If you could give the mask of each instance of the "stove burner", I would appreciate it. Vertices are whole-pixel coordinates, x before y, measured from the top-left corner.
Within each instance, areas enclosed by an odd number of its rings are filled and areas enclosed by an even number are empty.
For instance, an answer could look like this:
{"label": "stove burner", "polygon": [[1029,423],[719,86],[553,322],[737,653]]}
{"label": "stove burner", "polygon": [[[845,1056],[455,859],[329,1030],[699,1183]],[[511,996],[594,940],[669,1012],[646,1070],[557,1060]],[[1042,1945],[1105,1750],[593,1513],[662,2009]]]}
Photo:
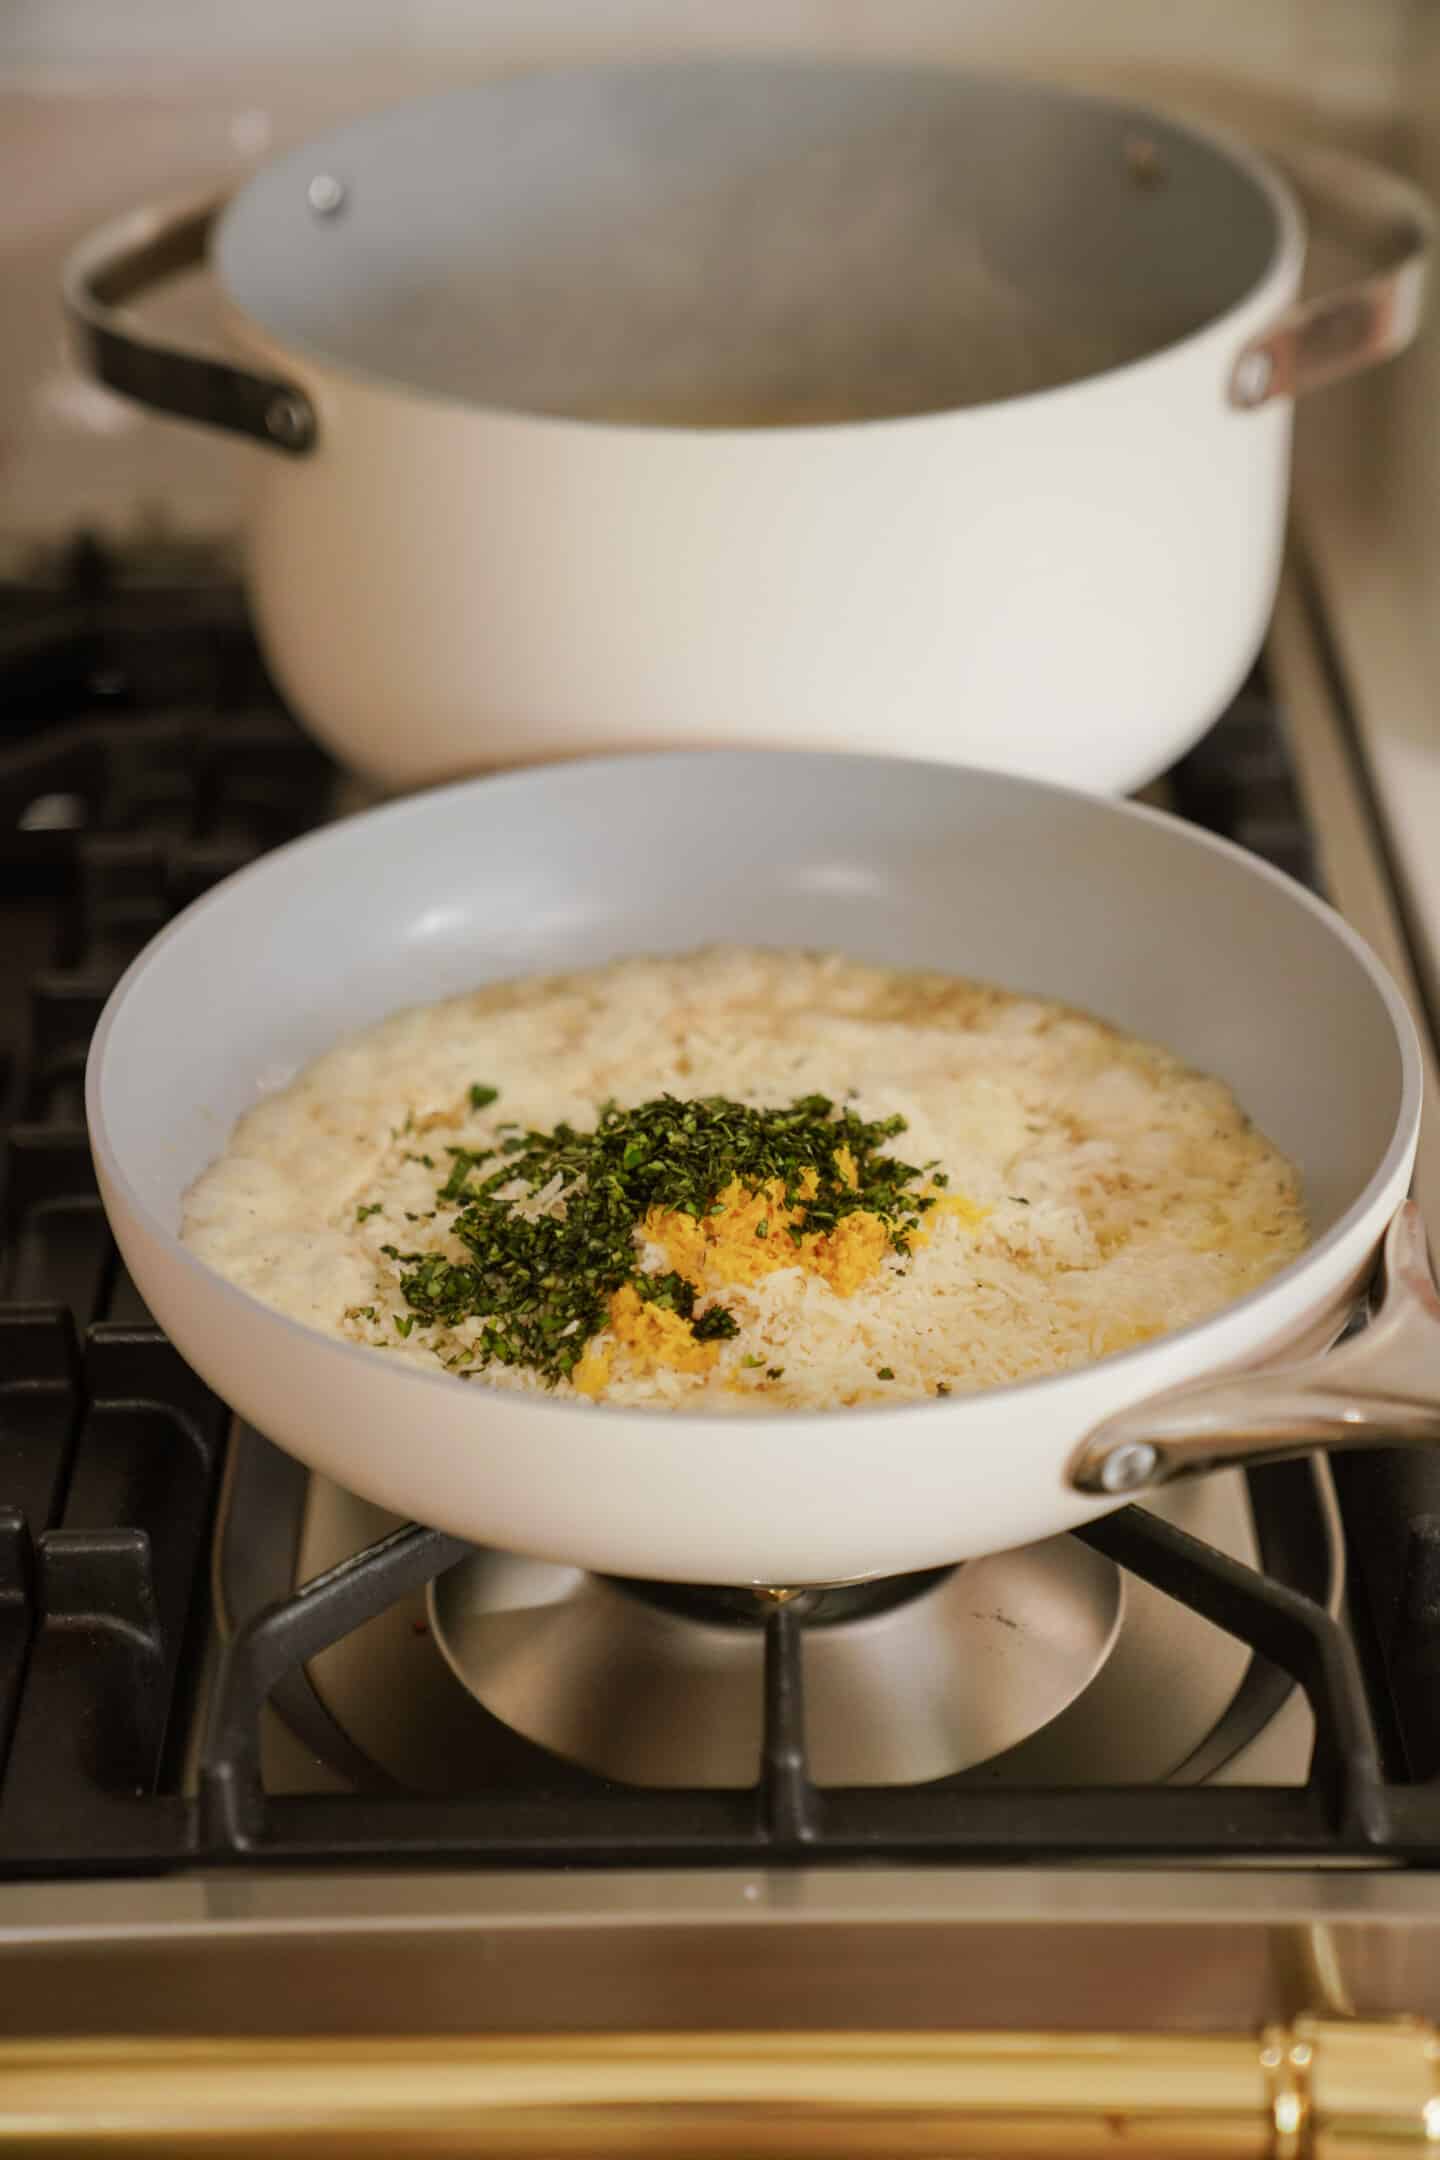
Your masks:
{"label": "stove burner", "polygon": [[[550,1751],[616,1780],[643,1786],[746,1788],[755,1782],[762,1736],[765,1607],[753,1593],[623,1581],[482,1550],[434,1582],[428,1599],[434,1637],[453,1673],[486,1709]],[[906,1784],[949,1776],[1013,1747],[1056,1717],[1094,1679],[1115,1642],[1122,1614],[1123,1590],[1116,1566],[1073,1538],[1058,1537],[1025,1549],[915,1576],[804,1592],[794,1601],[805,1625],[806,1726],[812,1775],[822,1787]]]}
{"label": "stove burner", "polygon": [[618,1589],[676,1617],[706,1623],[763,1629],[775,1602],[786,1602],[809,1630],[876,1616],[935,1589],[955,1570],[953,1566],[857,1582],[831,1584],[784,1590],[683,1584],[616,1577],[600,1577]]}

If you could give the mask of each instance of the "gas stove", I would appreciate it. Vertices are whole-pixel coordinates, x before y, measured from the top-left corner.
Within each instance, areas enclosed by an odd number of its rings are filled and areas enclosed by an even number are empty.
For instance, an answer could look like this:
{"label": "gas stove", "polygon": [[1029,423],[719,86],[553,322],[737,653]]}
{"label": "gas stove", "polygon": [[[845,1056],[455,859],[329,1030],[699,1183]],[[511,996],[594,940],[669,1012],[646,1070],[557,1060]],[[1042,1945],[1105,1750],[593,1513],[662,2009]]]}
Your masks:
{"label": "gas stove", "polygon": [[[92,1980],[98,1944],[169,1942],[168,1979],[128,2002],[131,2027],[182,2030],[195,2016],[181,1943],[237,1920],[232,1954],[283,1909],[355,1921],[374,1910],[376,1869],[421,1936],[442,1920],[454,1938],[609,1903],[620,1874],[659,1925],[678,1894],[741,1923],[786,1910],[841,1916],[878,1897],[917,1920],[1044,1880],[1061,1911],[1127,1907],[1147,1877],[1097,1891],[1110,1869],[1191,1867],[1184,1894],[1243,1932],[1298,1866],[1330,1870],[1321,1899],[1367,1915],[1405,1896],[1394,1865],[1440,1858],[1440,1709],[1435,1584],[1440,1473],[1412,1456],[1228,1472],[1039,1547],[906,1580],[785,1600],[610,1581],[487,1552],[393,1519],[299,1466],[216,1402],[152,1324],[108,1237],[80,1117],[88,1036],[117,973],[178,908],[268,847],[355,806],[355,791],[294,724],[266,679],[225,561],[202,550],[114,555],[83,538],[0,594],[0,907],[8,1135],[0,1346],[0,1876],[0,1941],[27,1972],[25,2026],[50,2033],[86,2028],[95,2003],[57,1954],[84,1912]],[[1322,875],[1286,710],[1264,673],[1151,795],[1317,886]],[[485,2022],[534,2022],[534,2005],[491,1978]],[[694,2023],[693,1995],[681,1985],[649,2015]],[[227,2017],[264,2028],[276,2004],[262,1992]],[[1216,1984],[1201,1968],[1183,1983],[1186,2008]],[[584,2023],[612,2012],[602,1984]]]}

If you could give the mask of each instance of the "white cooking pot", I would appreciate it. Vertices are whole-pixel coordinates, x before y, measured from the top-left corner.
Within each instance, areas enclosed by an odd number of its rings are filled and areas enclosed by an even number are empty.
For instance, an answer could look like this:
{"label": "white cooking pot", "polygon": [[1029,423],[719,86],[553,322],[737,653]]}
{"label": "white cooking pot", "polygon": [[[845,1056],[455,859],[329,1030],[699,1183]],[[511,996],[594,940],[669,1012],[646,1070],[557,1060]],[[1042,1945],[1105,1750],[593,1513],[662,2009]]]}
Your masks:
{"label": "white cooking pot", "polygon": [[[1164,767],[1215,718],[1252,663],[1269,616],[1284,525],[1293,395],[1398,351],[1416,326],[1431,214],[1400,181],[1336,158],[1307,157],[1304,181],[1379,265],[1362,283],[1298,305],[1306,230],[1292,185],[1253,152],[1125,104],[950,72],[762,60],[592,68],[475,86],[353,123],[266,168],[227,205],[131,214],[81,247],[67,272],[68,305],[95,375],[152,405],[262,442],[249,553],[254,613],[274,675],[304,721],[345,761],[389,788],[602,749],[743,743],[874,750],[1005,767],[1098,789],[1127,790]],[[214,261],[242,366],[148,342],[116,309],[159,277],[202,258]]]}
{"label": "white cooking pot", "polygon": [[[1440,1442],[1440,1319],[1418,1231],[1404,1203],[1420,1115],[1420,1053],[1402,1000],[1372,955],[1327,907],[1244,852],[1157,813],[998,774],[892,759],[727,752],[589,761],[427,792],[279,849],[193,905],[138,958],[110,999],[90,1049],[86,1107],[103,1200],[134,1281],[186,1360],[261,1431],[352,1491],[472,1541],[608,1572],[697,1582],[793,1585],[915,1570],[1047,1538],[1176,1473],[1312,1446]],[[1197,1325],[1053,1378],[905,1406],[731,1417],[590,1405],[461,1380],[307,1328],[237,1289],[178,1241],[182,1197],[242,1113],[348,1030],[492,979],[731,939],[782,947],[834,947],[880,963],[948,969],[1075,1002],[1219,1075],[1302,1173],[1315,1242],[1259,1289]],[[1330,1341],[1366,1290],[1386,1239],[1384,1312],[1355,1341],[1299,1367],[1234,1378],[1235,1369]]]}

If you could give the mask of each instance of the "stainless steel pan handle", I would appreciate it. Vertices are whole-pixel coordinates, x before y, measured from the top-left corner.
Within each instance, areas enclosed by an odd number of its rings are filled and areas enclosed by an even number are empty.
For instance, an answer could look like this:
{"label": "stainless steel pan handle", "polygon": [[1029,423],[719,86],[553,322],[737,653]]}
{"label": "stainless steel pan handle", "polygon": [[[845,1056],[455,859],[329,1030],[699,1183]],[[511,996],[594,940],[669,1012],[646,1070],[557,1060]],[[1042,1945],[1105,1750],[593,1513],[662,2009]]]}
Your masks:
{"label": "stainless steel pan handle", "polygon": [[103,385],[159,411],[236,433],[291,456],[304,455],[314,448],[318,433],[315,411],[305,392],[295,384],[141,334],[127,322],[124,304],[172,275],[203,263],[222,198],[165,207],[148,206],[128,213],[94,233],[69,256],[63,275],[63,297],[82,363]]}
{"label": "stainless steel pan handle", "polygon": [[1287,150],[1274,157],[1305,203],[1313,225],[1328,229],[1377,266],[1365,276],[1335,291],[1296,302],[1242,348],[1231,371],[1228,396],[1235,407],[1252,411],[1277,398],[1295,397],[1367,369],[1402,352],[1413,339],[1423,317],[1436,214],[1428,197],[1410,182],[1363,160],[1328,150]]}
{"label": "stainless steel pan handle", "polygon": [[1250,1462],[1281,1459],[1315,1450],[1440,1445],[1440,1300],[1428,1257],[1424,1225],[1414,1202],[1405,1202],[1391,1223],[1383,1242],[1380,1269],[1368,1301],[1356,1314],[1369,1313],[1367,1325],[1333,1349],[1287,1366],[1183,1384],[1121,1412],[1094,1429],[1071,1460],[1069,1482],[1088,1494],[1132,1494],[1181,1477]]}

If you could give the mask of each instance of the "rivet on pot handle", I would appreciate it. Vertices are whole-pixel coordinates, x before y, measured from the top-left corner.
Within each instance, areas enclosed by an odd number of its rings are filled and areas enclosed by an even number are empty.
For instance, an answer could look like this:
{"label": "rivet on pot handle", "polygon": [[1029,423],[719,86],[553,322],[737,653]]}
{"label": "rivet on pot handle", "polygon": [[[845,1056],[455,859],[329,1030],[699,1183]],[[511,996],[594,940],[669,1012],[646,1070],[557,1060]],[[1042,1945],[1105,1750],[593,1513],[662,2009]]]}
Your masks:
{"label": "rivet on pot handle", "polygon": [[1411,343],[1423,316],[1436,213],[1426,194],[1409,182],[1368,162],[1335,152],[1290,149],[1274,157],[1305,202],[1313,225],[1333,230],[1340,239],[1377,263],[1373,272],[1337,291],[1298,301],[1244,347],[1233,365],[1229,385],[1230,403],[1251,411],[1276,398],[1291,398],[1358,373],[1398,354]]}
{"label": "rivet on pot handle", "polygon": [[316,414],[306,393],[295,384],[141,334],[127,323],[123,304],[178,272],[199,265],[205,258],[209,236],[224,202],[213,198],[166,209],[144,207],[110,223],[77,247],[64,267],[63,288],[66,310],[83,361],[92,375],[108,387],[154,409],[236,433],[292,456],[312,450],[317,438]]}
{"label": "rivet on pot handle", "polygon": [[1107,1495],[1138,1493],[1177,1478],[1250,1462],[1281,1459],[1317,1450],[1440,1445],[1440,1300],[1428,1257],[1424,1224],[1413,1202],[1404,1203],[1386,1233],[1367,1325],[1330,1351],[1283,1367],[1182,1384],[1112,1416],[1090,1434],[1070,1462],[1069,1481],[1082,1492]]}

